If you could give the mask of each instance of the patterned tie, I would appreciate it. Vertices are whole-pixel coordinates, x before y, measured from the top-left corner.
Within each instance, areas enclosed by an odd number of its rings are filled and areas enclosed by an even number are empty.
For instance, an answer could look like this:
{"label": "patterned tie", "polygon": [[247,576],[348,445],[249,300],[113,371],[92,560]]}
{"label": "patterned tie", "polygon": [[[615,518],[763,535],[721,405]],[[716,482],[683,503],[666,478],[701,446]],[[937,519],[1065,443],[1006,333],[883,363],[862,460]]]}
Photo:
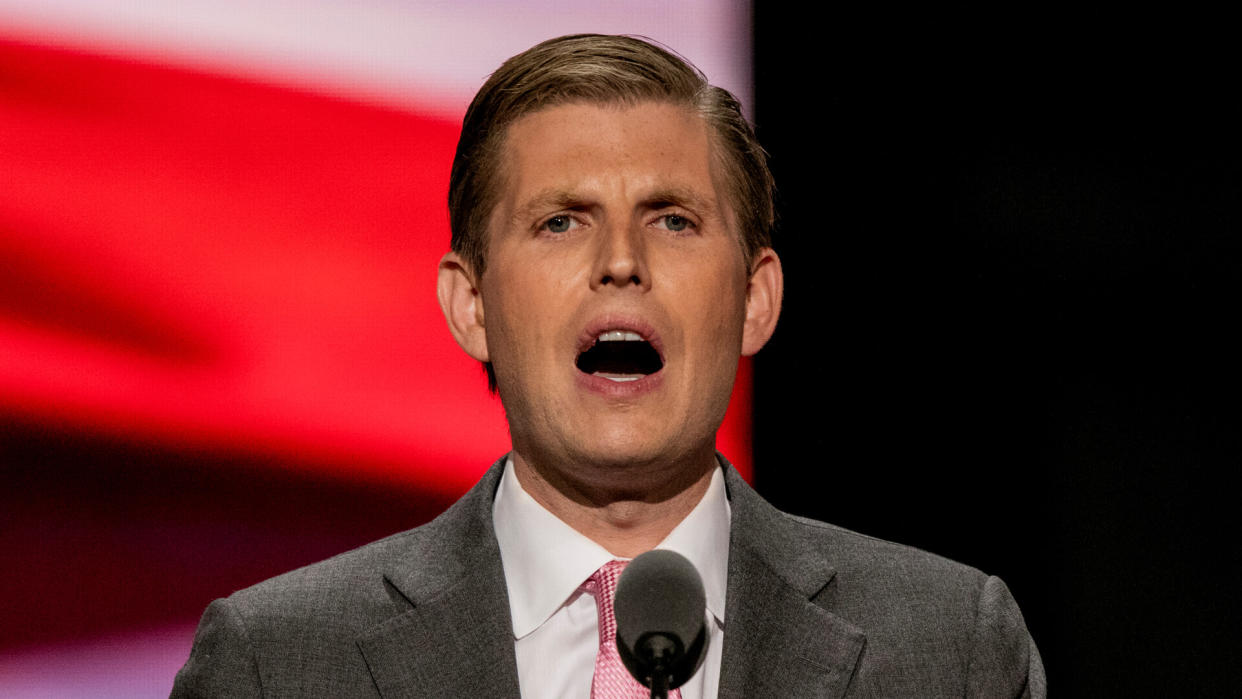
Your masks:
{"label": "patterned tie", "polygon": [[[582,587],[595,598],[597,607],[600,646],[597,654],[591,692],[591,699],[649,699],[651,691],[633,678],[620,659],[615,640],[616,632],[616,622],[613,604],[617,582],[628,561],[613,560],[599,568]],[[668,692],[669,699],[681,699],[680,689],[673,689]]]}

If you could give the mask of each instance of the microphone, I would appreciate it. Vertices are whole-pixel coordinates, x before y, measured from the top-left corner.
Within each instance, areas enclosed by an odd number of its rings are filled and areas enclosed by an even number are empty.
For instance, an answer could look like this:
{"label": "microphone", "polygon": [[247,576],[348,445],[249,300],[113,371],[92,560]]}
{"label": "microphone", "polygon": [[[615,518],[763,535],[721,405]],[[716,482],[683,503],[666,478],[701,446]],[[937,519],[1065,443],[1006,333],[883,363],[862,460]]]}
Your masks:
{"label": "microphone", "polygon": [[705,593],[702,581],[696,569],[684,556],[669,550],[653,550],[637,556],[625,568],[617,584],[614,606],[617,629],[616,641],[622,663],[640,683],[649,688],[653,699],[665,699],[669,690],[681,686],[694,674],[705,656],[707,633],[705,618]]}

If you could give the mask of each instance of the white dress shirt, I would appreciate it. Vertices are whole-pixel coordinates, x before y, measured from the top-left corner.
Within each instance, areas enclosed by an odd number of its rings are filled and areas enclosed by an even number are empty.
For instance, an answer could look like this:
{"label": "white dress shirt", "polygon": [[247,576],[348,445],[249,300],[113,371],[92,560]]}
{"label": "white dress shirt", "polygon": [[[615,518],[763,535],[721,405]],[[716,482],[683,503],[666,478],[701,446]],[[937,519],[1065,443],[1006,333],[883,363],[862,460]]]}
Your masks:
{"label": "white dress shirt", "polygon": [[[543,508],[520,485],[510,458],[495,497],[493,519],[507,585],[514,634],[519,683],[522,696],[531,699],[583,699],[589,697],[598,645],[597,612],[594,597],[578,589],[600,566],[617,558]],[[723,639],[730,513],[721,470],[716,468],[706,494],[686,518],[656,548],[674,550],[689,559],[703,578],[706,595],[708,642],[706,658],[694,676],[681,688],[683,699],[714,699],[717,695]]]}

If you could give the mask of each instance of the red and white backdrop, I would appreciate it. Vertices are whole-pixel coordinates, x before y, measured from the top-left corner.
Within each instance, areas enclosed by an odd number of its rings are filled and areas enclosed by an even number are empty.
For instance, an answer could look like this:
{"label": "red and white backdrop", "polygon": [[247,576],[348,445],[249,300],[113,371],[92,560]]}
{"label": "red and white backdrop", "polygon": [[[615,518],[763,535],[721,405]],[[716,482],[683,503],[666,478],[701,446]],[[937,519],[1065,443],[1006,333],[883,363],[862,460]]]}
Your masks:
{"label": "red and white backdrop", "polygon": [[[438,506],[464,491],[508,445],[500,405],[487,393],[480,369],[453,345],[433,297],[436,261],[447,248],[446,182],[461,116],[472,94],[503,59],[543,39],[571,32],[637,33],[673,47],[750,104],[750,8],[746,2],[426,2],[391,0],[187,0],[148,4],[115,0],[0,0],[0,426],[0,458],[11,475],[39,460],[28,442],[33,434],[86,435],[134,453],[159,452],[161,469],[177,469],[178,455],[228,454],[245,460],[255,481],[383,485]],[[227,517],[228,509],[188,509],[170,520],[141,507],[89,521],[91,556],[79,566],[67,522],[94,508],[88,499],[57,500],[54,474],[41,473],[39,496],[25,499],[20,477],[7,478],[0,520],[0,696],[164,696],[186,655],[203,598],[230,593],[205,581],[255,582],[218,574],[219,561],[247,555],[200,535],[178,539],[175,572],[154,556],[133,553],[128,531],[203,525],[193,517]],[[748,475],[750,471],[750,372],[745,362],[719,447]],[[125,500],[133,475],[109,463],[75,465],[105,485],[91,490],[100,503]],[[143,606],[140,580],[162,579],[194,590],[183,605]],[[237,489],[223,488],[205,499],[239,498]]]}

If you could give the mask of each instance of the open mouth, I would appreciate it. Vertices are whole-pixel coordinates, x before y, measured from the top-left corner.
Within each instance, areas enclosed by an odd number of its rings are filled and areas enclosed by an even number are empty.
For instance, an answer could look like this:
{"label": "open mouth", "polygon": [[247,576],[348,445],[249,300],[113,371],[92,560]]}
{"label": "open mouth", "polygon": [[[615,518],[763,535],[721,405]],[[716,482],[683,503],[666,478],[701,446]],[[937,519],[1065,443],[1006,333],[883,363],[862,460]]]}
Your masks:
{"label": "open mouth", "polygon": [[652,344],[635,332],[623,330],[609,330],[598,335],[592,345],[578,355],[576,366],[582,372],[619,382],[635,381],[661,370],[664,362]]}

